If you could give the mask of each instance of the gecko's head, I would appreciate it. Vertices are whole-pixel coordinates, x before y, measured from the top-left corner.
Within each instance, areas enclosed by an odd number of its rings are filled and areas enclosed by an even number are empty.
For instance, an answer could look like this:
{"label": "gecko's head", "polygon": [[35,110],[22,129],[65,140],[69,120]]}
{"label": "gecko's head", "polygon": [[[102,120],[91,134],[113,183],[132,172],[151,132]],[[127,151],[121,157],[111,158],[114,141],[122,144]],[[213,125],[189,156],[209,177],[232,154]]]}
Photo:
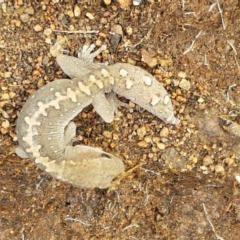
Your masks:
{"label": "gecko's head", "polygon": [[65,150],[65,157],[66,161],[63,165],[62,177],[61,177],[64,181],[79,187],[86,188],[99,188],[103,189],[111,186],[112,180],[120,174],[124,172],[124,165],[121,159],[113,155],[107,153],[99,149],[87,146],[79,145],[73,146],[67,146]]}
{"label": "gecko's head", "polygon": [[113,155],[103,152],[101,155],[101,165],[100,163],[101,169],[98,174],[97,173],[99,181],[97,187],[101,189],[107,188],[111,186],[114,179],[124,172],[125,168],[123,163],[121,159]]}

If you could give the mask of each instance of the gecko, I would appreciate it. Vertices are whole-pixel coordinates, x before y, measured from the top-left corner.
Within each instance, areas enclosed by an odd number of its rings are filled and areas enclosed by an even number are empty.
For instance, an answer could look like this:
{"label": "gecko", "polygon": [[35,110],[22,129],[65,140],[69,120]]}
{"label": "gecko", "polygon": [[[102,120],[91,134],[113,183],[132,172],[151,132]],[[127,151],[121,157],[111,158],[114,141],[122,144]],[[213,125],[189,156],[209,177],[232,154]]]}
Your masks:
{"label": "gecko", "polygon": [[107,47],[103,46],[93,52],[95,44],[88,47],[84,47],[82,53],[78,58],[66,55],[62,53],[55,58],[57,62],[65,74],[66,74],[72,79],[59,79],[48,83],[39,89],[27,100],[18,116],[16,127],[17,137],[19,145],[15,151],[19,157],[31,159],[38,167],[57,179],[77,187],[84,188],[98,188],[102,189],[110,187],[113,180],[125,171],[125,167],[121,158],[93,147],[82,145],[73,145],[73,139],[76,133],[76,126],[72,120],[76,116],[88,105],[92,104],[96,111],[102,118],[105,122],[109,123],[114,120],[116,107],[110,97],[111,93],[117,94],[126,98],[137,104],[168,124],[177,124],[181,121],[174,116],[173,107],[171,100],[167,92],[161,83],[156,80],[151,74],[139,67],[126,63],[116,63],[112,65],[105,63],[94,62],[93,59]]}

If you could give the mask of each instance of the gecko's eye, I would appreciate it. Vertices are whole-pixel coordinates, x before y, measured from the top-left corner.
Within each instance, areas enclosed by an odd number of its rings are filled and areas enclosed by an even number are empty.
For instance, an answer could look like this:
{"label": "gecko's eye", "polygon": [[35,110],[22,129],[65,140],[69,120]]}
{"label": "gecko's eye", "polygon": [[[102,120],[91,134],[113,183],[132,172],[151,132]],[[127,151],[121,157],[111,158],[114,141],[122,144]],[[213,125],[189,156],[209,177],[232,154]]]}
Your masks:
{"label": "gecko's eye", "polygon": [[101,157],[106,158],[112,159],[111,158],[111,156],[105,153],[103,153],[102,152]]}

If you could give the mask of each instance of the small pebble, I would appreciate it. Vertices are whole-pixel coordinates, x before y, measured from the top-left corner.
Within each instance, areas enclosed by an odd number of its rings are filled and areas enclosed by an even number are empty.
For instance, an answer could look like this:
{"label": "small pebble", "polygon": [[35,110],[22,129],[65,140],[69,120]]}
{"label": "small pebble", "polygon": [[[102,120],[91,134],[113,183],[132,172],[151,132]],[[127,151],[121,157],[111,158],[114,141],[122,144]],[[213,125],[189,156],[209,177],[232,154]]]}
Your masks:
{"label": "small pebble", "polygon": [[152,142],[152,138],[149,136],[147,136],[144,138],[145,142],[150,143]]}
{"label": "small pebble", "polygon": [[186,73],[181,71],[181,72],[178,73],[178,76],[183,79],[187,78],[186,77]]}
{"label": "small pebble", "polygon": [[142,54],[141,60],[146,63],[149,67],[153,68],[154,67],[158,64],[158,61],[156,57],[154,57],[154,54],[150,52],[145,49],[142,48],[141,51],[141,56]]}
{"label": "small pebble", "polygon": [[33,27],[36,32],[39,32],[43,30],[42,26],[39,24],[37,24]]}
{"label": "small pebble", "polygon": [[160,150],[164,150],[166,147],[164,143],[159,142],[158,144],[157,142],[157,146]]}
{"label": "small pebble", "polygon": [[20,15],[20,20],[25,23],[29,21],[29,14],[25,13],[25,14]]}
{"label": "small pebble", "polygon": [[3,100],[7,100],[11,98],[10,97],[8,93],[3,93],[1,97]]}
{"label": "small pebble", "polygon": [[46,28],[43,32],[44,35],[49,36],[52,34],[52,30],[50,28]]}
{"label": "small pebble", "polygon": [[26,8],[24,12],[28,14],[33,15],[34,13],[34,8],[33,7],[30,7]]}
{"label": "small pebble", "polygon": [[180,88],[182,88],[182,89],[187,91],[190,90],[191,86],[190,82],[188,80],[184,79],[182,79],[179,84]]}
{"label": "small pebble", "polygon": [[103,134],[103,136],[109,139],[112,139],[112,132],[108,131],[104,131]]}
{"label": "small pebble", "polygon": [[6,13],[7,6],[6,3],[2,3],[1,7],[2,6],[3,13]]}
{"label": "small pebble", "polygon": [[215,172],[218,173],[224,173],[225,170],[224,169],[222,165],[216,165],[215,168]]}
{"label": "small pebble", "polygon": [[149,144],[145,141],[140,141],[139,143],[138,141],[138,146],[141,148],[146,148],[148,145]]}
{"label": "small pebble", "polygon": [[169,133],[169,129],[166,127],[164,127],[160,132],[160,136],[163,137],[168,137]]}
{"label": "small pebble", "polygon": [[42,64],[44,65],[48,65],[49,61],[49,57],[48,56],[44,56],[42,60]]}
{"label": "small pebble", "polygon": [[226,163],[227,164],[229,165],[227,166],[231,166],[235,161],[234,157],[227,157],[225,161]]}
{"label": "small pebble", "polygon": [[107,5],[111,4],[112,1],[110,0],[104,0],[104,3]]}
{"label": "small pebble", "polygon": [[5,129],[9,128],[10,126],[10,125],[9,121],[5,119],[2,123],[2,127]]}
{"label": "small pebble", "polygon": [[71,18],[75,17],[74,16],[74,12],[72,10],[68,10],[67,13],[67,15]]}
{"label": "small pebble", "polygon": [[119,4],[120,4],[120,8],[124,9],[128,8],[131,4],[132,0],[118,0]]}
{"label": "small pebble", "polygon": [[129,36],[131,36],[133,32],[133,30],[131,26],[127,26],[126,31]]}
{"label": "small pebble", "polygon": [[154,143],[156,143],[160,142],[161,139],[158,137],[153,137],[152,139]]}
{"label": "small pebble", "polygon": [[12,72],[4,72],[4,77],[6,78],[10,78],[12,74]]}
{"label": "small pebble", "polygon": [[110,142],[110,146],[113,150],[116,146],[116,144],[112,142],[111,144]]}
{"label": "small pebble", "polygon": [[81,12],[80,8],[76,5],[74,7],[74,15],[75,17],[79,17],[81,13]]}
{"label": "small pebble", "polygon": [[133,118],[132,114],[128,113],[127,114],[127,119],[132,120]]}
{"label": "small pebble", "polygon": [[212,160],[211,156],[208,155],[204,157],[203,160],[203,164],[204,166],[208,166],[212,164],[213,164],[213,158]]}
{"label": "small pebble", "polygon": [[32,75],[35,76],[39,76],[40,74],[39,70],[37,69],[35,70],[33,70]]}
{"label": "small pebble", "polygon": [[137,129],[137,133],[140,138],[143,138],[146,134],[146,128],[144,127],[139,128]]}
{"label": "small pebble", "polygon": [[237,175],[236,173],[235,178],[238,182],[239,184],[240,182],[240,175],[238,173]]}
{"label": "small pebble", "polygon": [[45,79],[40,78],[37,83],[37,87],[40,88],[46,84],[47,83],[43,80]]}
{"label": "small pebble", "polygon": [[143,0],[133,0],[133,5],[135,6],[139,6]]}
{"label": "small pebble", "polygon": [[160,65],[163,67],[167,67],[172,65],[172,59],[168,58],[170,59],[164,58],[159,58],[158,60]]}
{"label": "small pebble", "polygon": [[186,102],[187,100],[187,99],[181,96],[177,96],[176,99],[177,102]]}
{"label": "small pebble", "polygon": [[119,35],[123,35],[123,30],[121,25],[117,24],[113,25],[111,28],[111,32],[113,32]]}
{"label": "small pebble", "polygon": [[87,14],[86,12],[86,17],[87,17],[91,20],[95,19],[94,18],[93,14],[92,14],[88,12]]}

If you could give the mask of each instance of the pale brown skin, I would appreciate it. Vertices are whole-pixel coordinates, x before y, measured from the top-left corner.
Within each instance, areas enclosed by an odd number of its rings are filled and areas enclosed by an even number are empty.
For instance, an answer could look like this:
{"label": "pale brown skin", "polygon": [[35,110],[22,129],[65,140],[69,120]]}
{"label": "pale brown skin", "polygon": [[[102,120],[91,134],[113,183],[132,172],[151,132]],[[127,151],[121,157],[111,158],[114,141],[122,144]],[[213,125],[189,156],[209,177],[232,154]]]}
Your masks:
{"label": "pale brown skin", "polygon": [[58,179],[78,187],[95,188],[93,187],[106,188],[110,186],[113,179],[124,172],[124,165],[121,159],[112,155],[95,148],[80,145],[72,146],[71,140],[75,133],[75,126],[70,121],[89,104],[93,104],[96,110],[106,122],[110,122],[114,120],[114,111],[115,107],[108,100],[104,94],[113,92],[123,96],[139,105],[167,123],[174,124],[178,124],[179,120],[174,117],[172,103],[164,87],[150,74],[138,67],[128,64],[119,63],[109,66],[105,66],[101,64],[94,65],[91,60],[95,55],[90,56],[89,69],[83,71],[86,65],[86,61],[60,54],[57,60],[59,64],[65,72],[74,78],[70,81],[69,79],[62,79],[49,83],[37,91],[34,96],[30,97],[27,101],[18,117],[17,124],[17,129],[18,139],[20,147],[27,157],[34,161],[36,165]]}

